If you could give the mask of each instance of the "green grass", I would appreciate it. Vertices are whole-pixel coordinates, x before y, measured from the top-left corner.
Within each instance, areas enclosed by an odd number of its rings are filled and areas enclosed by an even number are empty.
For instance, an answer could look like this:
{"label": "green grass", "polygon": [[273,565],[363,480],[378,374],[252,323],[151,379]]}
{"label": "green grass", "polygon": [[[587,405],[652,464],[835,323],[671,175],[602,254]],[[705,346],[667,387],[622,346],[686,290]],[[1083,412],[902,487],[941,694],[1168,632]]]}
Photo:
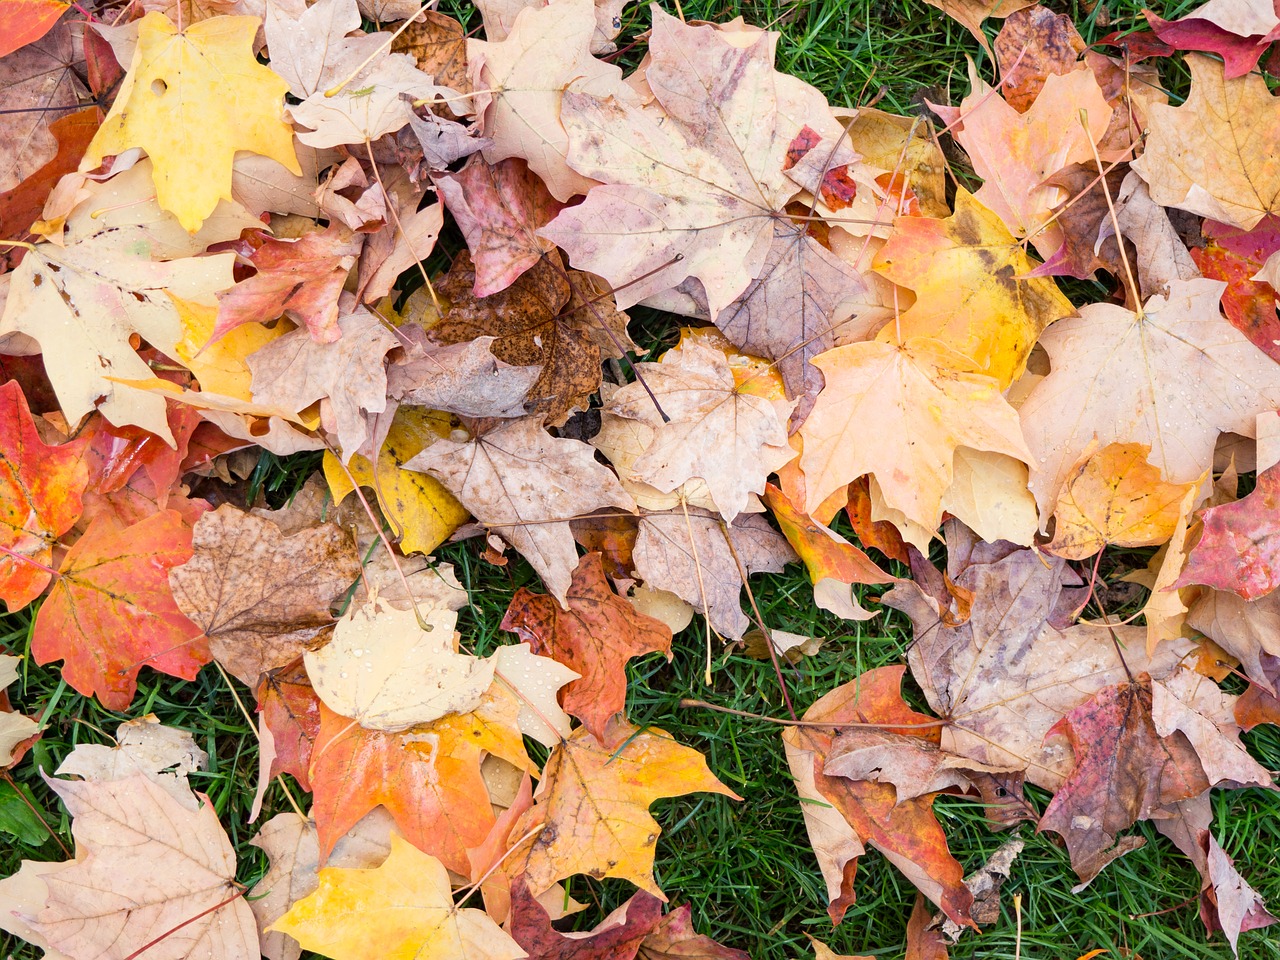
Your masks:
{"label": "green grass", "polygon": [[[783,756],[777,725],[679,706],[681,698],[704,699],[729,708],[776,717],[785,716],[772,666],[735,653],[720,653],[710,689],[702,684],[703,636],[696,626],[676,637],[673,662],[655,656],[633,662],[628,707],[633,722],[660,727],[706,755],[713,771],[745,801],[702,795],[661,802],[654,809],[664,829],[657,851],[657,879],[674,903],[690,902],[698,929],[762,960],[812,956],[806,933],[828,942],[837,952],[900,958],[915,890],[883,858],[871,851],[859,862],[856,903],[834,932],[825,914],[825,896]],[[1226,958],[1231,954],[1222,937],[1208,941],[1192,901],[1200,888],[1196,871],[1148,823],[1140,825],[1148,845],[1113,864],[1082,894],[1071,893],[1074,880],[1065,851],[1049,836],[1038,836],[1026,825],[1015,831],[1027,844],[1006,887],[1001,922],[951,948],[955,958],[1014,958],[1013,893],[1022,894],[1022,956],[1036,960],[1070,960],[1094,947],[1151,960]],[[918,111],[921,95],[956,99],[965,92],[965,55],[984,57],[968,32],[920,0],[818,0],[808,3],[690,1],[683,4],[686,17],[722,20],[738,16],[782,30],[778,66],[816,84],[836,105],[853,106],[878,96],[881,108],[900,113]],[[50,722],[43,739],[13,773],[63,840],[70,844],[67,818],[42,779],[80,742],[106,743],[120,721],[154,712],[163,722],[191,731],[210,757],[210,768],[191,777],[194,787],[210,796],[238,854],[240,881],[252,884],[267,867],[261,852],[247,844],[257,829],[245,822],[257,777],[257,741],[220,674],[211,666],[190,684],[144,670],[129,713],[115,714],[64,686],[56,669],[25,662],[23,678],[10,690],[18,707]],[[797,710],[871,667],[901,662],[911,639],[910,624],[894,610],[859,625],[816,610],[803,570],[795,564],[782,574],[756,577],[752,585],[768,626],[827,638],[818,655],[784,671]],[[1254,790],[1216,793],[1214,832],[1242,871],[1275,908],[1280,905],[1280,794]],[[468,643],[481,652],[504,639],[497,626],[516,587],[536,584],[531,570],[516,557],[506,569],[483,562],[473,541],[441,549],[472,596],[459,625]],[[943,797],[935,804],[955,855],[968,871],[978,868],[1007,835],[989,831],[980,806],[965,798]],[[1053,5],[1072,16],[1087,40],[1136,24],[1141,2],[1113,0],[1086,10],[1080,2]],[[281,460],[266,455],[250,482],[276,504],[288,496],[316,466],[314,456]],[[60,860],[63,852],[27,819],[25,838],[0,843],[0,876],[12,873],[20,859]],[[627,884],[574,878],[569,893],[593,906],[578,921],[587,927],[631,893]],[[29,642],[30,612],[0,618],[0,648],[25,655]],[[1280,731],[1263,727],[1244,739],[1267,769],[1280,770]],[[637,310],[637,338],[647,345],[674,341],[672,319]],[[1240,956],[1253,960],[1280,959],[1280,937],[1262,930],[1242,936]],[[0,956],[31,959],[39,952],[0,933]],[[24,817],[8,786],[0,782],[0,818]],[[289,808],[278,786],[271,787],[262,819]],[[630,9],[623,41],[646,26],[647,16],[639,6]],[[479,25],[470,6],[446,2],[441,8]],[[1195,3],[1166,4],[1162,14],[1176,17]],[[628,66],[637,62],[643,49],[634,48],[619,59]],[[1110,24],[1097,24],[1102,9],[1109,10]],[[449,251],[459,248],[457,236],[444,240]],[[1032,791],[1041,810],[1048,797]]]}

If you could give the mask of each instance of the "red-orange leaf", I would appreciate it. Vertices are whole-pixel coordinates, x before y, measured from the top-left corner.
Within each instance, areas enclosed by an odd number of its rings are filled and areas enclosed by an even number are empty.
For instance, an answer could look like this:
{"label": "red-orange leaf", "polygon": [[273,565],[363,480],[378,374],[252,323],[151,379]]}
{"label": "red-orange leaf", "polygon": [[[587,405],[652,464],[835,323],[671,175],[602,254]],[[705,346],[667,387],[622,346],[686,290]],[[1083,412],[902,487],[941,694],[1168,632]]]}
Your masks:
{"label": "red-orange leaf", "polygon": [[45,445],[39,438],[25,396],[16,380],[0,385],[0,547],[5,548],[0,560],[0,595],[12,613],[34,600],[47,586],[52,576],[35,564],[50,565],[53,543],[75,523],[83,509],[82,498],[89,472],[80,460],[85,442],[75,441],[54,447]]}
{"label": "red-orange leaf", "polygon": [[293,664],[265,675],[257,693],[261,722],[270,730],[274,744],[274,755],[267,776],[274,777],[282,772],[293,775],[303,789],[310,790],[309,769],[314,744],[320,732],[320,702],[300,660]]}
{"label": "red-orange leaf", "polygon": [[672,640],[671,630],[660,621],[638,612],[634,606],[614,593],[606,579],[600,553],[591,553],[580,560],[567,595],[568,610],[563,609],[553,596],[534,594],[522,587],[514,597],[501,625],[531,644],[534,655],[551,657],[582,675],[565,687],[562,703],[566,711],[581,720],[594,737],[604,743],[606,723],[625,707],[626,687],[625,665],[630,658],[652,652],[668,653]]}
{"label": "red-orange leaf", "polygon": [[1276,291],[1263,281],[1254,279],[1271,255],[1280,249],[1280,217],[1268,216],[1252,230],[1244,231],[1237,227],[1212,220],[1205,220],[1201,230],[1207,241],[1203,248],[1193,247],[1189,253],[1204,277],[1227,282],[1222,299],[1222,308],[1228,320],[1258,347],[1274,359],[1280,361],[1280,322],[1277,316]]}
{"label": "red-orange leaf", "polygon": [[1280,464],[1259,474],[1255,490],[1241,500],[1204,510],[1203,514],[1204,532],[1198,544],[1191,550],[1185,567],[1175,586],[1202,584],[1233,592],[1247,600],[1255,600],[1280,586]]}
{"label": "red-orange leaf", "polygon": [[191,529],[176,510],[165,510],[125,528],[104,516],[96,520],[65,556],[60,577],[37,615],[31,649],[36,662],[43,665],[55,659],[64,659],[63,677],[76,691],[95,696],[110,710],[126,710],[136,689],[136,676],[143,665],[183,679],[193,679],[210,657],[199,627],[182,615],[174,601],[168,582],[168,570],[191,559]]}
{"label": "red-orange leaf", "polygon": [[0,5],[0,57],[4,57],[26,45],[40,39],[50,30],[70,5],[59,0],[4,0]]}

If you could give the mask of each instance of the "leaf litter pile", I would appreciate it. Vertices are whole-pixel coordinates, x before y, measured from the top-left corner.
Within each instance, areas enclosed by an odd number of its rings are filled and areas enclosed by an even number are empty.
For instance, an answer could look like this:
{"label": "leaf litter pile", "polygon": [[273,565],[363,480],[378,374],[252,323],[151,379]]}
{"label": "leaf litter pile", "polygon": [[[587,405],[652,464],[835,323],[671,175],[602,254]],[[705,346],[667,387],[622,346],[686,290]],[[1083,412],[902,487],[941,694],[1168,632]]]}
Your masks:
{"label": "leaf litter pile", "polygon": [[[81,743],[45,778],[69,815],[74,848],[0,881],[0,927],[60,958],[427,958],[744,958],[704,936],[655,880],[656,800],[701,792],[738,799],[692,747],[626,716],[628,660],[663,653],[692,619],[706,679],[755,626],[777,670],[780,733],[835,925],[858,896],[858,859],[874,849],[920,890],[907,955],[932,958],[1001,917],[999,881],[1017,868],[1015,839],[984,865],[956,861],[932,805],[939,793],[974,797],[994,831],[1029,823],[1065,845],[1079,890],[1143,841],[1132,827],[1148,819],[1200,870],[1199,917],[1232,947],[1275,921],[1247,878],[1275,863],[1232,862],[1212,828],[1211,791],[1275,786],[1241,734],[1280,719],[1280,321],[1280,107],[1257,66],[1280,28],[1270,5],[1226,0],[1087,48],[1068,17],[1014,0],[990,48],[977,1],[953,6],[998,64],[996,86],[971,68],[967,95],[909,117],[832,107],[817,89],[773,67],[777,35],[738,20],[713,25],[631,7],[630,73],[617,66],[622,0],[486,0],[476,31],[407,0],[133,3],[83,19],[56,0],[0,3],[4,117],[0,350],[0,594],[12,614],[36,604],[28,649],[0,654],[0,686],[58,660],[64,685],[127,712],[143,668],[192,681],[208,663],[249,690],[261,748],[254,821],[268,795],[279,814],[252,827],[271,868],[248,890],[213,804],[186,781],[207,759],[190,734],[141,716],[121,726],[116,747]],[[786,690],[813,641],[766,629],[749,579],[800,562],[820,608],[854,622],[901,610],[915,628],[903,664],[870,670],[805,705]],[[436,548],[468,537],[491,566],[522,555],[542,582],[516,592],[489,657],[456,628],[470,598]],[[269,510],[245,481],[263,454],[318,453],[323,465],[284,507]],[[0,774],[9,784],[49,717],[17,685],[18,709],[0,691]],[[635,895],[591,931],[562,933],[577,875],[629,883]],[[633,343],[627,311],[638,305],[681,317],[666,352]],[[1186,102],[1170,103],[1160,73],[1190,70]],[[1126,585],[1146,600],[1111,610]]]}

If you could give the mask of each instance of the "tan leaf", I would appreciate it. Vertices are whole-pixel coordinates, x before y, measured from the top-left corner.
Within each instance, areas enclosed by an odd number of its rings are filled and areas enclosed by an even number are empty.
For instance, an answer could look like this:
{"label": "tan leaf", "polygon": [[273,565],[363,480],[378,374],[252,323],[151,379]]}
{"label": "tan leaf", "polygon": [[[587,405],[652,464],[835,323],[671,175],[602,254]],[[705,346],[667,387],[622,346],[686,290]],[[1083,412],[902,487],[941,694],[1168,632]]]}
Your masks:
{"label": "tan leaf", "polygon": [[578,558],[568,520],[605,506],[633,512],[636,506],[611,472],[594,460],[592,448],[579,441],[552,437],[541,427],[541,417],[513,420],[466,443],[440,439],[404,465],[406,469],[431,473],[481,522],[486,524],[524,555],[562,605]]}

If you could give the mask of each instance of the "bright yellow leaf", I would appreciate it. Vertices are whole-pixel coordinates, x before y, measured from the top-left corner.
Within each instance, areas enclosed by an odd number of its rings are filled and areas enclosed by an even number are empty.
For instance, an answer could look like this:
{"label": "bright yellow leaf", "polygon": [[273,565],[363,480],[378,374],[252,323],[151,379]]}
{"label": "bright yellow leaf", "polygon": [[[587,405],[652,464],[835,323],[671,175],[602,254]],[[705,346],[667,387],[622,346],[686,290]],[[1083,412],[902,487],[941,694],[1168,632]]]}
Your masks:
{"label": "bright yellow leaf", "polygon": [[[356,455],[351,458],[348,469],[352,478],[363,487],[373,489],[385,515],[400,538],[400,547],[406,553],[418,552],[427,554],[442,542],[470,516],[468,512],[433,476],[400,468],[437,439],[447,438],[450,433],[450,417],[446,414],[415,407],[400,407],[381,449],[376,471],[365,457]],[[355,488],[333,453],[326,452],[324,458],[325,477],[336,501],[342,502]]]}
{"label": "bright yellow leaf", "polygon": [[248,16],[216,17],[188,25],[181,33],[164,15],[153,11],[140,20],[137,48],[112,109],[89,146],[80,170],[91,171],[107,156],[140,146],[152,160],[158,205],[176,215],[184,228],[194,233],[222,199],[231,200],[232,164],[237,151],[248,151],[276,160],[295,174],[302,173],[293,147],[292,130],[283,117],[283,98],[289,84],[253,57],[253,42],[261,20]]}
{"label": "bright yellow leaf", "polygon": [[202,390],[247,401],[252,401],[251,374],[245,361],[248,356],[291,329],[289,323],[281,322],[271,329],[256,323],[237,326],[215,342],[211,342],[218,311],[218,307],[184,300],[170,294],[182,326],[183,338],[175,347],[176,359],[189,369],[199,381]]}
{"label": "bright yellow leaf", "polygon": [[391,833],[391,852],[381,865],[372,869],[323,868],[319,872],[317,890],[298,902],[268,929],[294,937],[305,948],[339,960],[516,960],[527,955],[524,950],[481,910],[455,907],[447,871],[439,860],[420,851],[397,834]]}

